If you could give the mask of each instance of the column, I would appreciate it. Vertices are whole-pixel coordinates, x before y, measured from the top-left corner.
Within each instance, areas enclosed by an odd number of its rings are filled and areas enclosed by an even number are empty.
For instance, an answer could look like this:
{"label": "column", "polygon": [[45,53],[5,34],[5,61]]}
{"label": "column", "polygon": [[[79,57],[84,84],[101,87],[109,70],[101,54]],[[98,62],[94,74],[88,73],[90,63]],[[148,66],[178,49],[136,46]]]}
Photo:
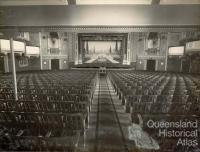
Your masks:
{"label": "column", "polygon": [[75,34],[75,65],[77,65],[79,60],[79,56],[78,45],[78,37],[76,32]]}
{"label": "column", "polygon": [[165,48],[167,48],[165,56],[165,71],[167,71],[168,59],[168,52],[169,38],[169,33],[167,33],[167,47]]}
{"label": "column", "polygon": [[40,70],[43,70],[43,66],[42,57],[42,51],[41,47],[42,43],[42,39],[41,32],[39,32],[39,43],[40,47],[39,45],[40,49]]}
{"label": "column", "polygon": [[5,73],[10,72],[9,69],[9,63],[8,59],[8,55],[7,53],[4,57],[4,68],[5,72],[4,70]]}
{"label": "column", "polygon": [[13,38],[10,38],[10,46],[11,54],[12,64],[12,68],[13,80],[14,90],[15,100],[18,100],[17,87],[16,73],[15,60],[14,52],[13,47]]}

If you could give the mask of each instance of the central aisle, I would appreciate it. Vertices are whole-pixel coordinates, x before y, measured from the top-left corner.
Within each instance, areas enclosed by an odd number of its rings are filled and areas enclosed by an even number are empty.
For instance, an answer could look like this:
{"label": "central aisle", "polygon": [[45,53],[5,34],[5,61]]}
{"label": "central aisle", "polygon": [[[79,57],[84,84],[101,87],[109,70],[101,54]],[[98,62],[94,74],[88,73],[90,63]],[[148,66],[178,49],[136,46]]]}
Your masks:
{"label": "central aisle", "polygon": [[90,120],[89,127],[86,132],[85,137],[85,139],[82,139],[81,143],[79,146],[80,151],[83,152],[127,152],[128,150],[127,144],[127,140],[124,134],[127,134],[127,129],[130,124],[130,120],[128,116],[125,112],[120,100],[118,98],[114,91],[110,82],[108,78],[104,77],[100,77],[97,83],[97,84],[93,99],[93,102],[90,114]]}
{"label": "central aisle", "polygon": [[100,78],[99,90],[98,103],[97,123],[96,126],[96,138],[95,151],[99,151],[97,152],[104,151],[109,150],[109,151],[113,150],[114,151],[124,151],[125,149],[124,137],[122,132],[120,128],[120,125],[114,105],[111,97],[109,88],[107,83],[107,79],[105,78]]}

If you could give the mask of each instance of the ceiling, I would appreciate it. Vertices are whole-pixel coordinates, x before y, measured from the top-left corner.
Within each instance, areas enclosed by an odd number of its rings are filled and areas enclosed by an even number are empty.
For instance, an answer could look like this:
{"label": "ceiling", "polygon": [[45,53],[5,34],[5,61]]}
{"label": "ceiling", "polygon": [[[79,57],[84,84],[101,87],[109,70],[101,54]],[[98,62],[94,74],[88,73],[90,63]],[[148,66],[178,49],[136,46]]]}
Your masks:
{"label": "ceiling", "polygon": [[114,4],[116,5],[131,4],[147,4],[147,5],[151,4],[151,1],[153,0],[76,0],[76,4],[79,5],[110,5]]}
{"label": "ceiling", "polygon": [[200,0],[76,0],[76,4],[81,5],[99,5],[97,4],[104,5],[102,4],[110,5],[108,4],[114,5],[112,4],[119,5],[124,4],[141,5],[148,5],[155,4],[166,5],[183,4],[200,4]]}
{"label": "ceiling", "polygon": [[68,0],[0,0],[0,6],[17,6],[32,5],[68,5]]}
{"label": "ceiling", "polygon": [[200,0],[0,0],[0,6],[15,6],[34,5],[181,5],[196,4],[200,4]]}

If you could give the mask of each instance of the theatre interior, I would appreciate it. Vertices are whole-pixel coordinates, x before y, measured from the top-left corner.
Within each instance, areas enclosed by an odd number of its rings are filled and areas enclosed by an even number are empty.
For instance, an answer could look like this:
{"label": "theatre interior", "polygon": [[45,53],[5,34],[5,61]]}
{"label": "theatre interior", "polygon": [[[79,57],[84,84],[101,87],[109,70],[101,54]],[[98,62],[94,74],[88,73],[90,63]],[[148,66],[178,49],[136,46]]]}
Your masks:
{"label": "theatre interior", "polygon": [[38,151],[89,152],[200,152],[200,0],[0,0],[0,151]]}

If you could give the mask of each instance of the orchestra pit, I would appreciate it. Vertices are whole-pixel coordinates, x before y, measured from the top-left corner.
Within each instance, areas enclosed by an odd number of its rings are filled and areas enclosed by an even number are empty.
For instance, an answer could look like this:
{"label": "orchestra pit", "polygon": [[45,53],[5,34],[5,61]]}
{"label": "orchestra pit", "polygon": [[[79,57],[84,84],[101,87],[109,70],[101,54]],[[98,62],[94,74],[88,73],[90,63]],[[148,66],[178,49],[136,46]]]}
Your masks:
{"label": "orchestra pit", "polygon": [[55,152],[59,151],[66,152],[200,152],[200,0],[0,0],[0,151],[36,151]]}

